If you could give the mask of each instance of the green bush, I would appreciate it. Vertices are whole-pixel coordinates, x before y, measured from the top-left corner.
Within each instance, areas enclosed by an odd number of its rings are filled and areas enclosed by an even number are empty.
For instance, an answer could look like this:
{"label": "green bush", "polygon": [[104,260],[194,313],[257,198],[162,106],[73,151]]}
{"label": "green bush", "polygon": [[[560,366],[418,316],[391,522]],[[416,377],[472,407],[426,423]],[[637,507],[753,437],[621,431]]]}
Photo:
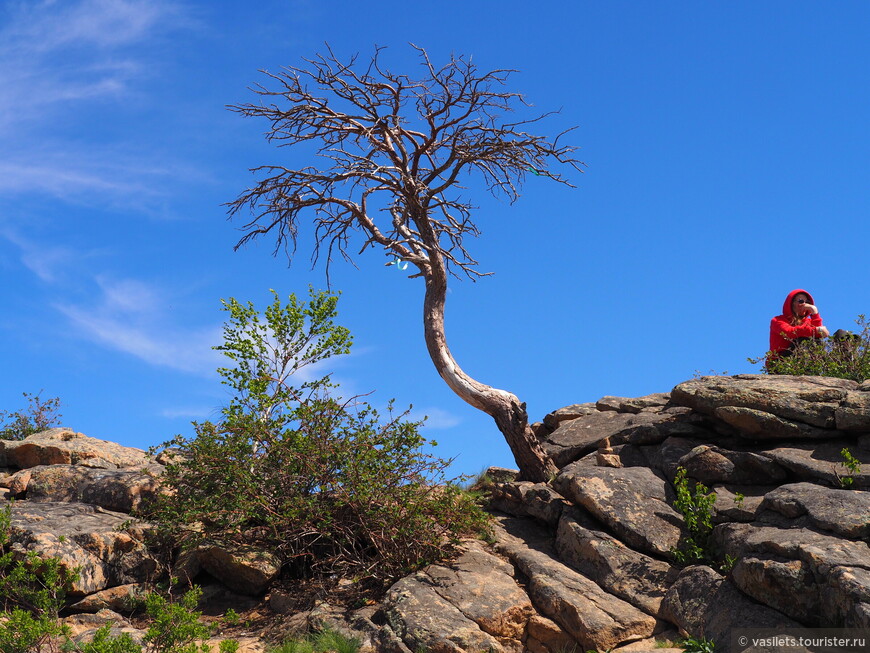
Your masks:
{"label": "green bush", "polygon": [[486,528],[486,517],[469,496],[443,478],[449,462],[425,453],[419,424],[393,412],[391,404],[385,417],[360,398],[337,398],[337,387],[326,377],[294,385],[295,377],[302,368],[350,350],[350,332],[334,324],[337,297],[312,290],[307,304],[292,295],[284,306],[277,296],[261,317],[251,303],[223,302],[229,318],[224,327],[224,344],[215,348],[233,360],[233,367],[218,370],[234,393],[219,422],[195,423],[195,438],[178,437],[171,442],[181,453],[167,468],[163,480],[172,492],[157,503],[150,515],[174,540],[190,543],[206,537],[229,544],[262,546],[279,554],[286,572],[295,577],[339,576],[359,581],[361,585],[382,587],[384,583],[445,555],[459,535]]}
{"label": "green bush", "polygon": [[764,365],[763,371],[770,374],[807,375],[825,376],[849,379],[860,382],[870,377],[870,323],[862,313],[856,321],[861,331],[851,338],[810,341],[798,344],[791,355],[784,357],[773,357],[770,352],[763,358],[748,358],[749,362]]}
{"label": "green bush", "polygon": [[678,466],[674,482],[676,497],[674,506],[683,516],[687,534],[683,541],[678,548],[673,550],[675,558],[678,562],[686,564],[711,561],[709,546],[709,539],[712,528],[713,505],[716,499],[716,492],[710,492],[706,486],[701,483],[695,483],[693,491],[690,487],[686,469]]}
{"label": "green bush", "polygon": [[40,392],[34,395],[26,392],[22,393],[28,404],[25,408],[15,411],[0,411],[0,439],[11,440],[21,440],[32,434],[37,433],[58,425],[62,416],[59,412],[60,399],[56,397],[43,400]]}

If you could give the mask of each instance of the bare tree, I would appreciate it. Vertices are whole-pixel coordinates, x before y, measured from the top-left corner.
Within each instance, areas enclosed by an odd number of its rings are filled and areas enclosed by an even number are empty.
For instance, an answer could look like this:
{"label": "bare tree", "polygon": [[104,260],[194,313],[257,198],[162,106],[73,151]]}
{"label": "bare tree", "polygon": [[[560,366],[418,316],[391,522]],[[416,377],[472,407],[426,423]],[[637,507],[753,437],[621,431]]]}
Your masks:
{"label": "bare tree", "polygon": [[424,49],[414,46],[419,55],[423,74],[419,79],[391,72],[382,65],[380,47],[361,67],[354,58],[343,64],[332,51],[307,61],[308,68],[287,67],[277,74],[265,72],[276,89],[256,85],[259,103],[231,106],[235,112],[268,120],[267,140],[279,146],[309,147],[318,164],[294,170],[269,164],[252,170],[261,180],[228,205],[231,218],[245,207],[252,213],[236,248],[264,234],[276,237],[275,255],[283,248],[289,258],[295,254],[301,215],[311,215],[316,226],[312,265],[326,250],[326,273],[335,253],[351,261],[352,236],[362,239],[360,254],[370,247],[379,248],[397,264],[413,266],[411,276],[425,279],[424,330],[426,346],[439,374],[461,399],[492,416],[507,441],[524,478],[545,481],[556,469],[529,427],[526,406],[515,395],[474,380],[460,368],[448,347],[443,324],[448,277],[461,273],[473,280],[487,274],[476,270],[477,262],[466,248],[466,237],[481,233],[471,216],[472,205],[459,194],[466,176],[479,173],[491,193],[515,201],[527,174],[544,175],[561,184],[572,185],[549,165],[559,162],[581,172],[582,163],[573,157],[574,147],[558,144],[563,133],[552,139],[528,133],[527,127],[550,114],[509,122],[505,116],[528,106],[521,95],[504,90],[512,70],[479,71],[468,57],[452,57],[444,67],[435,67]]}

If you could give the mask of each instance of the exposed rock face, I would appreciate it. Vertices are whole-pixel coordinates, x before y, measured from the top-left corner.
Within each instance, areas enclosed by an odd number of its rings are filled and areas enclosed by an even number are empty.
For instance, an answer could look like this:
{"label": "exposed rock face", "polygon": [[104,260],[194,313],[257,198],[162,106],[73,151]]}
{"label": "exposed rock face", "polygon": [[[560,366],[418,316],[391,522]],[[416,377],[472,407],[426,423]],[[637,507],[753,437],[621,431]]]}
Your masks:
{"label": "exposed rock face", "polygon": [[735,584],[748,595],[775,608],[807,625],[816,626],[870,628],[870,548],[865,542],[848,540],[803,528],[782,528],[752,524],[722,524],[714,530],[714,539],[724,552],[738,559],[733,574]]}
{"label": "exposed rock face", "polygon": [[89,437],[66,428],[57,428],[32,435],[21,441],[0,441],[4,454],[6,466],[23,469],[43,465],[67,465],[71,464],[104,469],[119,469],[146,465],[151,461],[144,451]]}
{"label": "exposed rock face", "polygon": [[27,490],[27,498],[32,501],[76,501],[100,506],[109,510],[124,512],[130,512],[139,507],[143,499],[155,498],[160,486],[158,476],[162,471],[162,466],[154,464],[143,466],[142,470],[110,470],[79,466],[59,464],[33,467],[18,473],[28,475],[28,483],[20,491]]}
{"label": "exposed rock face", "polygon": [[782,486],[766,494],[760,508],[773,510],[793,520],[806,514],[812,526],[820,530],[828,531],[847,538],[857,539],[870,537],[870,492],[856,491],[841,489],[823,488],[811,483],[796,483]]}
{"label": "exposed rock face", "polygon": [[608,526],[619,538],[630,546],[645,552],[669,557],[671,549],[677,545],[681,536],[682,517],[673,507],[673,491],[667,482],[647,467],[606,468],[590,466],[581,461],[565,467],[554,483],[557,490],[576,504],[585,508],[599,520]]}
{"label": "exposed rock face", "polygon": [[128,515],[109,511],[87,504],[47,502],[43,503],[17,502],[12,506],[11,523],[11,537],[13,545],[36,551],[46,557],[59,557],[62,567],[71,570],[80,567],[79,578],[73,585],[71,593],[80,596],[93,593],[114,585],[150,580],[156,571],[156,562],[145,548],[141,530],[134,527],[129,531],[122,531],[121,526],[130,519]]}
{"label": "exposed rock face", "polygon": [[497,549],[509,557],[527,579],[527,590],[537,610],[565,630],[584,648],[609,649],[618,644],[648,637],[655,631],[656,619],[644,613],[630,604],[603,590],[592,580],[560,562],[550,541],[526,530],[521,525],[508,520],[503,529],[499,531]]}
{"label": "exposed rock face", "polygon": [[[381,604],[348,611],[321,603],[304,613],[286,614],[287,623],[316,628],[325,624],[361,638],[364,651],[410,653],[415,650],[556,653],[568,650],[652,651],[657,638],[677,627],[685,634],[714,640],[717,651],[732,651],[731,630],[735,627],[870,627],[870,384],[813,377],[742,375],[694,379],[678,385],[671,393],[636,398],[608,397],[555,410],[535,425],[535,433],[561,469],[552,483],[523,483],[512,470],[492,469],[490,499],[497,520],[493,545],[467,541],[455,559],[430,566],[394,583]],[[86,639],[103,622],[130,629],[117,613],[146,586],[157,565],[142,544],[141,527],[119,531],[129,511],[158,490],[162,466],[142,453],[58,428],[18,443],[0,442],[0,498],[14,495],[13,538],[19,556],[28,548],[60,557],[66,567],[83,567],[70,610],[73,627]],[[215,603],[255,605],[282,568],[271,552],[206,544],[176,559],[174,573],[191,580],[204,571],[223,583],[208,595]],[[678,566],[674,552],[687,536],[683,516],[676,510],[673,483],[678,468],[716,492],[708,565]],[[294,608],[276,587],[265,602],[284,614]],[[841,452],[845,447],[864,464],[859,470],[847,470]],[[245,650],[262,651],[262,641],[245,641]],[[851,478],[851,489],[841,487],[843,477]],[[726,576],[718,571],[726,560],[730,569]]]}
{"label": "exposed rock face", "polygon": [[730,632],[737,624],[742,628],[799,628],[801,624],[792,620],[773,609],[757,603],[738,590],[732,583],[709,567],[703,566],[687,567],[667,592],[662,605],[663,616],[684,630],[697,636],[712,639],[716,644],[716,651],[732,651]]}

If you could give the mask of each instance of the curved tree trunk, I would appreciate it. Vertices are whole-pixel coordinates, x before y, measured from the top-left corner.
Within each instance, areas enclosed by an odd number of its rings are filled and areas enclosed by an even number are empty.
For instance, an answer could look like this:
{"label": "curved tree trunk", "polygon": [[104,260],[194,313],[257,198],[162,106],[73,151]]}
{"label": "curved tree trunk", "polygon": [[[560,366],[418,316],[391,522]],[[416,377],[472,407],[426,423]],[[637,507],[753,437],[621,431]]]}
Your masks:
{"label": "curved tree trunk", "polygon": [[426,287],[424,303],[424,331],[427,348],[438,372],[452,390],[468,403],[490,415],[505,438],[512,451],[522,479],[540,482],[549,480],[558,470],[540,445],[529,424],[525,405],[513,394],[481,383],[467,375],[455,361],[447,345],[444,328],[444,310],[447,286],[446,271],[440,261],[434,261],[425,275]]}

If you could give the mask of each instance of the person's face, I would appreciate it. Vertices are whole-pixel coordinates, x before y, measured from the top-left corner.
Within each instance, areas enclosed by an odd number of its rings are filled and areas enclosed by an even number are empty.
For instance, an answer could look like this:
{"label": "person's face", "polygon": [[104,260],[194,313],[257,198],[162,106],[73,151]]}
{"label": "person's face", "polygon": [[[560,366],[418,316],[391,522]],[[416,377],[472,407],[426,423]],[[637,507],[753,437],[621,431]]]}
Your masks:
{"label": "person's face", "polygon": [[809,303],[809,297],[804,293],[799,293],[792,299],[792,311],[794,315],[803,316],[806,312],[804,306]]}

